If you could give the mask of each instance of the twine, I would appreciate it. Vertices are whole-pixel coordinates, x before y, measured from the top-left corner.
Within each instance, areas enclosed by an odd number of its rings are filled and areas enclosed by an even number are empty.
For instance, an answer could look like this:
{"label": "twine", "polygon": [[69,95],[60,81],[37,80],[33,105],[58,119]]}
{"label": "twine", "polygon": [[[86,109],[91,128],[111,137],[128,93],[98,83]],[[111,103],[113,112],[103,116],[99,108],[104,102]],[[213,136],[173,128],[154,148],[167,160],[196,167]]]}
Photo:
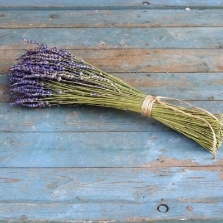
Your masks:
{"label": "twine", "polygon": [[149,118],[153,117],[152,116],[152,108],[154,103],[157,99],[158,98],[150,95],[147,95],[144,100],[142,106],[141,111],[143,116],[145,116]]}
{"label": "twine", "polygon": [[216,157],[217,141],[215,132],[211,125],[208,121],[201,117],[196,115],[193,115],[191,114],[180,110],[175,107],[168,104],[160,100],[161,99],[176,101],[183,103],[189,106],[190,107],[204,112],[211,116],[213,118],[217,120],[219,120],[215,116],[206,110],[194,106],[189,103],[178,99],[165,97],[156,96],[156,97],[149,95],[147,95],[144,100],[142,104],[141,111],[142,115],[151,118],[152,116],[152,109],[155,102],[156,102],[161,105],[172,110],[183,114],[187,116],[193,117],[197,119],[201,120],[207,124],[211,131],[213,136],[212,153],[214,158]]}

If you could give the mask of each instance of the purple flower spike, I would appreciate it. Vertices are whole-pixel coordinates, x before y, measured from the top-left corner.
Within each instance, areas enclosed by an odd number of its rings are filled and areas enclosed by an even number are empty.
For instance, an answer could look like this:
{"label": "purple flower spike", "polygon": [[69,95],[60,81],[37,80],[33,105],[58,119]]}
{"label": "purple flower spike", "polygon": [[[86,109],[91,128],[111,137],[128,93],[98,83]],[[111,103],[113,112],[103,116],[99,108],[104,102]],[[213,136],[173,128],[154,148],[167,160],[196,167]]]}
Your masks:
{"label": "purple flower spike", "polygon": [[[10,67],[8,73],[10,86],[10,93],[12,101],[11,105],[20,105],[30,107],[47,107],[51,105],[50,101],[58,100],[58,89],[49,89],[45,86],[52,86],[51,83],[65,84],[68,82],[72,82],[77,85],[85,81],[82,77],[82,71],[87,70],[88,72],[94,69],[90,66],[86,65],[83,60],[78,60],[73,54],[65,50],[60,50],[55,47],[51,48],[45,45],[39,43],[35,41],[23,38],[22,40],[26,43],[33,44],[37,45],[37,48],[25,50],[25,53],[21,57],[17,59],[18,63]],[[50,99],[53,97],[57,98],[54,100],[49,100],[47,103],[45,98]]]}

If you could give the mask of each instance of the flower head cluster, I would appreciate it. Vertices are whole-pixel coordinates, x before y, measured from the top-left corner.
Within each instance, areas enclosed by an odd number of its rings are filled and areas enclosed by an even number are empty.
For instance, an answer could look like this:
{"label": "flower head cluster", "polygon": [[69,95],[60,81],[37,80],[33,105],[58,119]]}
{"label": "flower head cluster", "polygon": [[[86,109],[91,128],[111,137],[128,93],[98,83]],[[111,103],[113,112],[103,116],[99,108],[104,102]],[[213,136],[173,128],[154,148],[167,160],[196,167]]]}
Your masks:
{"label": "flower head cluster", "polygon": [[8,73],[10,86],[10,93],[12,101],[11,105],[21,105],[31,107],[44,107],[49,106],[52,104],[46,99],[51,97],[55,92],[51,89],[46,87],[46,83],[57,82],[64,80],[70,80],[81,81],[82,70],[92,70],[93,68],[89,66],[84,64],[83,61],[76,59],[76,57],[69,52],[64,50],[60,50],[55,47],[51,48],[42,44],[40,44],[34,41],[30,40],[23,39],[24,42],[29,43],[36,44],[38,48],[26,50],[25,54],[18,58],[18,64],[11,66]]}

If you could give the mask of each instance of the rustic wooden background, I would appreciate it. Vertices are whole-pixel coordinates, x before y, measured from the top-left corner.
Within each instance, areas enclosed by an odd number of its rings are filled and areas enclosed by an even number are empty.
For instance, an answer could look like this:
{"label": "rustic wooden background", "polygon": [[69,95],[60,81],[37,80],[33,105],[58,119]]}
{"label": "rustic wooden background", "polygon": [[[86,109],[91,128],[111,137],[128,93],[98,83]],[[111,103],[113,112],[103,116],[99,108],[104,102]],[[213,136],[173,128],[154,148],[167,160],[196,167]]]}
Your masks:
{"label": "rustic wooden background", "polygon": [[[223,0],[192,0],[188,1],[174,0],[150,0],[146,2],[139,0],[126,1],[116,0],[83,0],[75,1],[41,0],[37,1],[19,0],[0,0],[0,7],[0,218],[0,222],[10,221],[19,222],[29,221],[36,222],[48,221],[57,222],[174,222],[223,222],[223,148],[219,149],[215,161],[210,154],[195,143],[152,119],[148,120],[136,114],[110,109],[83,106],[77,107],[58,107],[43,109],[30,109],[19,107],[10,107],[8,101],[7,70],[23,52],[24,48],[33,46],[22,43],[21,38],[26,38],[68,50],[96,66],[121,78],[128,83],[149,94],[173,97],[190,101],[195,105],[217,113],[223,113]],[[189,6],[190,11],[185,10]]]}

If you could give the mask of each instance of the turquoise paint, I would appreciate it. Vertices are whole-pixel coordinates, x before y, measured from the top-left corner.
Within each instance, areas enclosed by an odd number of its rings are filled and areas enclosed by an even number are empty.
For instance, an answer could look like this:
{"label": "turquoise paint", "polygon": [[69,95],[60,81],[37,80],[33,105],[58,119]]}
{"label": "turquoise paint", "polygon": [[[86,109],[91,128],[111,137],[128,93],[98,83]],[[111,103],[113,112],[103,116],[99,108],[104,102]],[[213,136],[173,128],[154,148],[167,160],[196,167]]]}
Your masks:
{"label": "turquoise paint", "polygon": [[[47,218],[50,221],[58,221],[71,220],[82,221],[86,220],[95,221],[99,221],[102,219],[115,219],[120,222],[134,220],[135,222],[148,221],[152,218],[154,222],[164,219],[168,220],[193,219],[197,217],[216,220],[223,217],[222,212],[222,189],[223,183],[219,181],[218,175],[221,169],[214,171],[204,171],[187,169],[186,167],[172,168],[87,168],[68,168],[64,169],[58,168],[32,168],[28,169],[10,168],[2,169],[1,174],[3,186],[1,188],[1,200],[0,205],[1,215],[0,219],[9,219],[14,220],[22,218],[21,216],[26,216],[27,220],[40,221]],[[168,213],[162,213],[156,210],[160,204],[166,204],[169,208]],[[197,190],[196,197],[194,194],[194,187],[203,188],[202,190]]]}
{"label": "turquoise paint", "polygon": [[[162,14],[159,10],[155,9],[125,10],[86,10],[52,10],[33,10],[31,14],[29,10],[4,11],[0,25],[1,28],[53,28],[57,27],[70,28],[107,28],[122,27],[124,28],[129,27],[133,28],[140,27],[187,27],[211,27],[209,26],[221,27],[223,23],[223,15],[221,9],[215,9],[214,14],[212,9],[201,10],[197,9],[189,12],[181,9],[170,9],[162,10]],[[129,1],[121,3],[131,3]],[[108,1],[104,1],[105,4]],[[89,23],[90,18],[91,22]]]}
{"label": "turquoise paint", "polygon": [[[152,0],[148,1],[143,4],[143,1],[139,0],[126,1],[118,0],[106,0],[108,1],[100,0],[93,1],[89,0],[76,1],[68,0],[63,2],[56,0],[42,0],[29,2],[28,0],[23,0],[19,1],[13,0],[2,0],[0,6],[4,9],[12,8],[15,9],[25,8],[30,9],[46,9],[51,8],[64,9],[64,8],[68,9],[72,8],[73,9],[99,9],[103,8],[112,9],[119,9],[126,8],[124,9],[134,8],[138,8],[138,7],[146,9],[156,7],[165,8],[174,7],[172,8],[183,7],[188,7],[188,3],[184,1],[178,0],[158,0],[160,1]],[[214,0],[210,1],[204,0],[191,0],[189,5],[190,7],[207,8],[213,8],[222,7],[223,5],[222,0]]]}
{"label": "turquoise paint", "polygon": [[167,27],[165,28],[155,28],[151,29],[147,28],[105,28],[101,29],[95,28],[62,28],[62,32],[59,28],[35,29],[32,28],[28,29],[5,29],[0,29],[1,43],[4,49],[10,48],[14,48],[20,44],[23,49],[25,45],[21,43],[21,38],[25,38],[35,40],[38,42],[67,49],[75,49],[86,48],[95,49],[100,48],[100,42],[104,42],[103,48],[109,49],[126,48],[163,49],[163,48],[172,49],[183,48],[181,49],[196,48],[194,49],[203,48],[220,48],[223,34],[223,27],[180,27]]}
{"label": "turquoise paint", "polygon": [[[223,180],[222,166],[223,150],[219,149],[216,160],[212,159],[211,155],[195,143],[151,119],[146,119],[137,114],[109,109],[83,106],[77,107],[58,107],[46,109],[29,109],[18,107],[9,107],[7,100],[8,94],[6,72],[8,68],[22,52],[26,45],[21,42],[20,37],[30,38],[54,46],[70,49],[79,56],[93,61],[103,69],[110,72],[143,91],[154,95],[169,96],[192,101],[196,105],[218,113],[223,112],[222,93],[222,24],[222,0],[208,1],[203,0],[186,2],[170,0],[164,1],[151,0],[148,4],[138,0],[130,1],[109,0],[85,1],[27,1],[1,0],[0,5],[0,134],[0,222],[101,222],[166,222],[212,222],[221,223],[223,218]],[[192,11],[185,11],[185,7],[190,7]],[[168,205],[168,211],[164,213],[166,208],[162,205]]]}

